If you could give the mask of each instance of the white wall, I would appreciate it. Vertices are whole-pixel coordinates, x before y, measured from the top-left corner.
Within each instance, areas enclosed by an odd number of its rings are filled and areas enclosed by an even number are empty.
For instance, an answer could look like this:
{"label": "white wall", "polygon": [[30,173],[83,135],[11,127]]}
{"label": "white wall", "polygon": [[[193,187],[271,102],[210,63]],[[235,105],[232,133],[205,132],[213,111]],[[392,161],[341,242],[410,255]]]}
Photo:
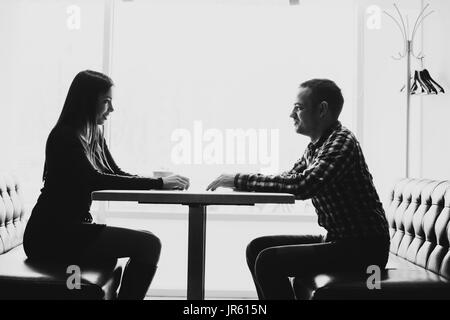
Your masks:
{"label": "white wall", "polygon": [[429,2],[432,8],[435,12],[426,20],[424,28],[424,50],[426,57],[424,61],[424,65],[430,72],[433,78],[442,86],[446,89],[446,93],[441,95],[423,97],[423,101],[422,118],[419,124],[422,128],[423,146],[422,161],[422,171],[423,177],[435,179],[450,179],[450,132],[449,128],[450,110],[450,40],[449,36],[450,28],[450,1],[446,0],[433,0]]}
{"label": "white wall", "polygon": [[[404,146],[405,142],[405,96],[399,92],[405,81],[405,62],[392,60],[391,56],[402,49],[402,45],[400,33],[386,15],[381,15],[380,29],[369,29],[365,23],[370,16],[365,12],[368,7],[375,5],[390,12],[394,10],[391,1],[379,0],[377,1],[360,1],[361,12],[365,17],[364,23],[360,27],[364,28],[363,38],[361,44],[364,56],[359,65],[362,69],[363,93],[362,105],[364,109],[363,120],[363,148],[369,168],[374,176],[374,180],[381,197],[384,198],[393,182],[404,174],[405,152]],[[415,1],[399,1],[402,8],[410,8]]]}
{"label": "white wall", "polygon": [[[391,57],[404,49],[400,31],[387,15],[382,14],[380,29],[371,29],[367,27],[366,22],[369,16],[365,10],[374,5],[392,14],[396,14],[393,4],[390,0],[365,0],[358,2],[360,15],[365,16],[361,26],[364,30],[360,38],[361,52],[359,64],[361,77],[363,84],[359,93],[363,127],[361,139],[369,167],[374,177],[374,181],[381,196],[385,200],[393,184],[396,180],[405,176],[406,150],[406,94],[399,91],[406,82],[406,59],[395,60]],[[450,113],[449,95],[445,94],[436,96],[412,96],[410,107],[411,114],[410,125],[410,177],[440,179],[450,179],[450,170],[447,165],[450,155],[446,145],[450,139],[450,134],[446,126]],[[426,19],[423,32],[419,30],[415,40],[416,53],[422,50],[426,56],[424,63],[434,78],[445,88],[449,89],[450,65],[449,58],[450,42],[445,34],[450,30],[450,22],[446,18],[450,16],[450,3],[445,0],[430,1],[431,9],[436,12]],[[424,4],[419,0],[396,1],[403,14],[408,14],[411,27]],[[420,60],[412,59],[411,70],[421,70]]]}

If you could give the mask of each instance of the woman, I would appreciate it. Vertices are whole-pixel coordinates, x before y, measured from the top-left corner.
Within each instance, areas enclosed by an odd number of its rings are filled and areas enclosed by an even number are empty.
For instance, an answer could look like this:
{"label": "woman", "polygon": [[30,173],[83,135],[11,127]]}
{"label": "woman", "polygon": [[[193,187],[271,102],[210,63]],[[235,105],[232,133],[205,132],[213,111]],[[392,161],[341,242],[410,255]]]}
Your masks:
{"label": "woman", "polygon": [[61,259],[76,261],[91,261],[95,259],[107,259],[125,257],[130,258],[125,269],[118,299],[143,299],[154,276],[159,258],[161,246],[159,238],[149,232],[107,226],[93,223],[89,210],[91,203],[91,191],[105,189],[188,189],[190,179],[177,175],[156,179],[128,174],[120,169],[114,161],[107,147],[101,128],[113,110],[112,101],[112,80],[105,75],[94,71],[87,70],[79,73],[72,82],[59,119],[49,135],[46,146],[46,157],[43,176],[44,186],[33,210],[24,235],[24,248],[28,258]]}

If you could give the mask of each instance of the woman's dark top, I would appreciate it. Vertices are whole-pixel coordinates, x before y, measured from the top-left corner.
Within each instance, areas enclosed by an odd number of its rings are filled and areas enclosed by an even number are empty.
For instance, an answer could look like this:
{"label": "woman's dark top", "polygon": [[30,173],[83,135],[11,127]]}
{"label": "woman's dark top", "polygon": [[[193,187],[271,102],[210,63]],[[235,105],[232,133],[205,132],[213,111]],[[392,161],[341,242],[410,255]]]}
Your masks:
{"label": "woman's dark top", "polygon": [[68,126],[58,125],[50,132],[46,146],[46,169],[45,182],[27,225],[24,236],[24,249],[29,257],[55,257],[63,255],[73,256],[81,253],[98,235],[106,225],[92,223],[92,217],[89,211],[91,204],[91,192],[98,190],[111,189],[124,189],[139,190],[162,189],[163,183],[162,179],[147,178],[129,174],[121,170],[114,161],[104,140],[105,156],[113,172],[100,172],[89,161],[80,137],[76,130]]}

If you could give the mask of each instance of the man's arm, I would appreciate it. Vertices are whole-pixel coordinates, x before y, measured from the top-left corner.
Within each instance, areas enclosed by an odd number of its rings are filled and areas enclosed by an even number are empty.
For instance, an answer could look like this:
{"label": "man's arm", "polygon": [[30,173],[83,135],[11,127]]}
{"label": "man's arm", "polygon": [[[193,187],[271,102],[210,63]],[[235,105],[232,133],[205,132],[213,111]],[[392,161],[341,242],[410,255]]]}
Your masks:
{"label": "man's arm", "polygon": [[[223,174],[217,178],[207,186],[206,190],[210,190],[215,191],[218,187],[232,188],[236,190],[240,189],[236,188],[235,179],[237,176],[233,174]],[[281,174],[280,173],[280,177],[290,176],[292,174],[306,168],[306,151],[305,154],[297,161],[292,169]]]}
{"label": "man's arm", "polygon": [[292,169],[284,172],[279,175],[281,176],[288,176],[296,173],[305,170],[307,166],[306,157],[307,151],[305,151],[301,158],[295,163]]}
{"label": "man's arm", "polygon": [[354,164],[354,156],[356,149],[356,142],[351,136],[343,135],[337,135],[337,137],[323,145],[316,159],[308,167],[301,171],[292,172],[282,175],[269,175],[253,174],[249,175],[245,174],[236,174],[234,181],[234,185],[237,190],[244,191],[269,192],[288,193],[294,194],[299,199],[308,199],[320,192],[326,185],[338,179],[351,169]]}

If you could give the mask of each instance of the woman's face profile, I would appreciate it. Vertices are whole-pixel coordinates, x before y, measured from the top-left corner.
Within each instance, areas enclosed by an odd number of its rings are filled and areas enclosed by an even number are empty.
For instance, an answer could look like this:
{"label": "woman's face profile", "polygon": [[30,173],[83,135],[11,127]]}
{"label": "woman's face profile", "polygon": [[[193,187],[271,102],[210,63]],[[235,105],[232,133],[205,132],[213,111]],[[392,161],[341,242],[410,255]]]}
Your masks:
{"label": "woman's face profile", "polygon": [[98,125],[103,125],[106,120],[107,120],[110,113],[114,111],[112,104],[112,87],[105,93],[100,95],[98,100],[97,107],[97,116],[96,121]]}

